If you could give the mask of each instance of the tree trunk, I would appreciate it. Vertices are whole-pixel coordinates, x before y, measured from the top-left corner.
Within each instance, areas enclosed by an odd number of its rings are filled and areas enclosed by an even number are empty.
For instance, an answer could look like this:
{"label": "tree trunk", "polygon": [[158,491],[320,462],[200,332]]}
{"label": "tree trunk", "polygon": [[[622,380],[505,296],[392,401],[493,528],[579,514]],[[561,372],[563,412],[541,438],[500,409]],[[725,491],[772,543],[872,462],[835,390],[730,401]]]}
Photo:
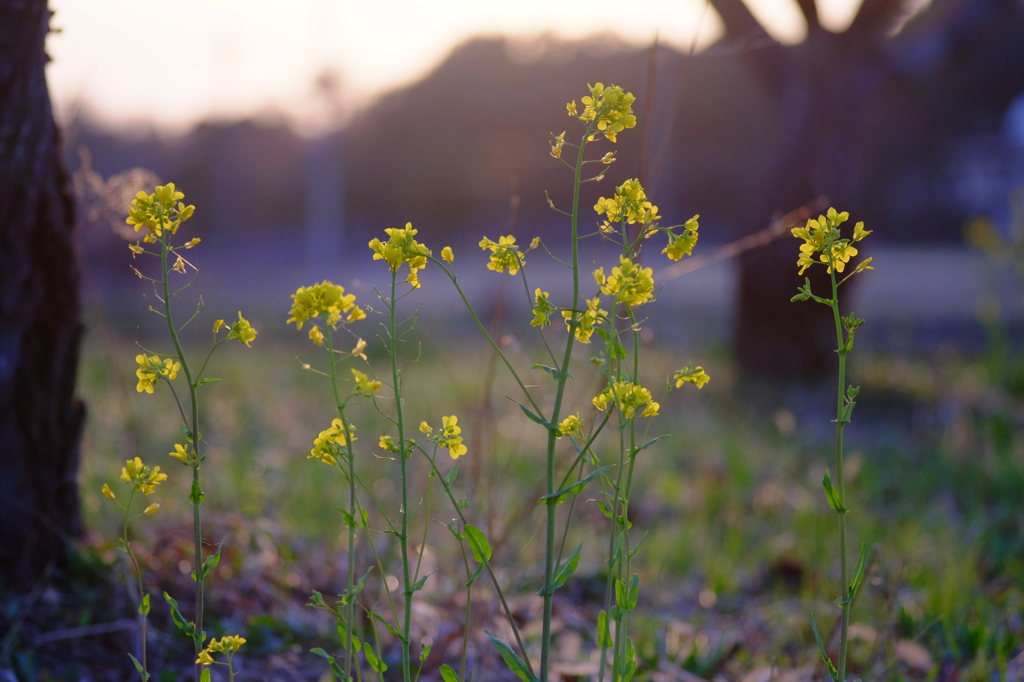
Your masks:
{"label": "tree trunk", "polygon": [[24,590],[61,562],[80,527],[77,479],[84,406],[74,395],[80,341],[83,329],[79,300],[79,281],[72,240],[73,204],[45,79],[45,38],[48,32],[50,12],[46,0],[0,0],[0,588]]}

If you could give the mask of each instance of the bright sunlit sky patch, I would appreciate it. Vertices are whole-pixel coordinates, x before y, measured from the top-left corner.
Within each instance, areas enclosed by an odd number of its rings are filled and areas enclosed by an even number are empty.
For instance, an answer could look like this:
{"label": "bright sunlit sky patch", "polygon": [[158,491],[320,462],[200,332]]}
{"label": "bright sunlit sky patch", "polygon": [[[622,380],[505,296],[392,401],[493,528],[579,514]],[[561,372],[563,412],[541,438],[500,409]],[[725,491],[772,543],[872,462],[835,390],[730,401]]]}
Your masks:
{"label": "bright sunlit sky patch", "polygon": [[[698,49],[720,36],[721,22],[704,0],[436,0],[180,0],[170,3],[147,0],[50,0],[56,15],[52,25],[62,31],[48,38],[48,49],[55,62],[48,66],[49,86],[59,114],[64,119],[83,107],[113,126],[151,123],[166,130],[181,130],[207,117],[239,117],[275,110],[304,125],[314,121],[318,110],[314,81],[328,70],[339,77],[341,110],[351,112],[381,93],[420,78],[440,63],[452,48],[470,36],[502,34],[533,36],[549,31],[566,38],[579,38],[610,30],[636,45],[650,44],[656,32],[662,42],[687,51],[696,39]],[[802,39],[804,26],[793,0],[747,0],[749,6],[775,37],[788,43]],[[824,25],[837,30],[848,24],[861,0],[819,0]]]}

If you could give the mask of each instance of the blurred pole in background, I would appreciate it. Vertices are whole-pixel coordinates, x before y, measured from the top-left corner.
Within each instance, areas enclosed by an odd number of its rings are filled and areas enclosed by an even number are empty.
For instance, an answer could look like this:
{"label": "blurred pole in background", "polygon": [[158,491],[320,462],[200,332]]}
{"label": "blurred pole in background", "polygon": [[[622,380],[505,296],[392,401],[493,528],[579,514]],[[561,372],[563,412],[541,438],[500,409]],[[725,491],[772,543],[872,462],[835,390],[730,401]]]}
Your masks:
{"label": "blurred pole in background", "polygon": [[0,589],[26,590],[60,565],[80,528],[77,476],[85,408],[75,396],[75,384],[83,326],[79,298],[79,278],[73,245],[74,206],[45,78],[45,43],[51,17],[46,0],[0,0]]}

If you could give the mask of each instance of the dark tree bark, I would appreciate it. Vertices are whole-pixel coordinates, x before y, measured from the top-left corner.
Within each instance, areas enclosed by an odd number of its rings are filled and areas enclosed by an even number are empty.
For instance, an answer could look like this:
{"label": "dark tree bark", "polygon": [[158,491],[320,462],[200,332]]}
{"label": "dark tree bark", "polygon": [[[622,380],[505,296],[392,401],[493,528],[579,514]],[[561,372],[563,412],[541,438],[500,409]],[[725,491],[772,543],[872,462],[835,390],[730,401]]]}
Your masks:
{"label": "dark tree bark", "polygon": [[46,0],[0,0],[0,582],[3,589],[26,589],[50,569],[59,567],[80,524],[77,477],[84,408],[74,393],[80,342],[83,330],[79,300],[79,280],[72,239],[73,205],[44,74],[47,57],[44,50],[50,15]]}

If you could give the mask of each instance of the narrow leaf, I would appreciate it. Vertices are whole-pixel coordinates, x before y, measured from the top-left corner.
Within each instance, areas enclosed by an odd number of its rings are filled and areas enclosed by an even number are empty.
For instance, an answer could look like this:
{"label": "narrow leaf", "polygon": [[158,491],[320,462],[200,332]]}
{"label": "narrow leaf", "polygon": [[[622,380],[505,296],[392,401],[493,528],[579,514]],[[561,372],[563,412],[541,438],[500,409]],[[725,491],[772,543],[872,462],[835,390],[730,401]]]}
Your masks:
{"label": "narrow leaf", "polygon": [[380,673],[385,672],[388,668],[385,662],[380,659],[369,644],[366,644],[363,649],[363,653],[366,658],[367,662],[374,671]]}
{"label": "narrow leaf", "polygon": [[597,624],[598,632],[598,646],[604,648],[611,648],[613,645],[610,634],[609,621],[607,612],[603,610],[599,612]]}
{"label": "narrow leaf", "polygon": [[554,577],[552,587],[552,591],[561,587],[576,570],[580,559],[580,554],[583,542],[581,541],[574,550],[567,560],[557,567]]}
{"label": "narrow leaf", "polygon": [[442,480],[444,488],[446,491],[450,490],[451,486],[456,479],[458,472],[458,463],[456,463],[448,473],[444,477]]}
{"label": "narrow leaf", "polygon": [[849,512],[842,504],[838,492],[834,487],[831,480],[829,470],[826,468],[823,480],[823,485],[829,505],[832,509],[843,515]]}
{"label": "narrow leaf", "polygon": [[592,480],[610,469],[614,468],[614,465],[609,465],[593,471],[589,475],[570,486],[549,495],[544,496],[540,498],[539,502],[549,504],[562,504],[570,494],[578,494]]}
{"label": "narrow leaf", "polygon": [[867,556],[866,543],[862,543],[859,560],[856,566],[855,573],[852,581],[849,586],[848,593],[848,599],[852,602],[856,596],[864,576],[866,568]]}
{"label": "narrow leaf", "polygon": [[828,655],[818,631],[814,615],[809,613],[813,633],[819,649],[819,652],[823,661],[827,665],[831,678],[838,681],[838,670],[832,662]]}
{"label": "narrow leaf", "polygon": [[490,632],[485,629],[485,632],[499,652],[509,669],[519,677],[524,682],[539,682],[530,669],[522,660],[511,648],[510,646]]}
{"label": "narrow leaf", "polygon": [[447,664],[443,664],[439,669],[443,682],[459,682],[458,676],[454,670]]}

